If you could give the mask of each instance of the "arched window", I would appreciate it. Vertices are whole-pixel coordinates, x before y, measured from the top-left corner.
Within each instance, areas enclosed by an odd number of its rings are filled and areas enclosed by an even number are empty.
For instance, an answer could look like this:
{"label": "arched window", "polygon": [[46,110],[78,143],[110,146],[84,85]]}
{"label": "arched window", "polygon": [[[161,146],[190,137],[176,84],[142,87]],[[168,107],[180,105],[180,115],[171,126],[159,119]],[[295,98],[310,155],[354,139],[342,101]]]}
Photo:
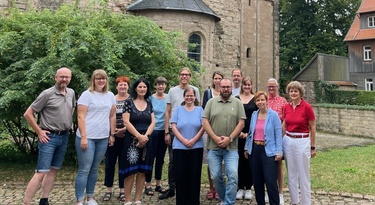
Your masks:
{"label": "arched window", "polygon": [[202,41],[200,36],[196,34],[192,34],[189,38],[188,40],[187,55],[188,58],[194,59],[198,62],[201,63],[201,54]]}
{"label": "arched window", "polygon": [[250,58],[251,54],[251,49],[249,48],[247,48],[246,53],[246,58]]}

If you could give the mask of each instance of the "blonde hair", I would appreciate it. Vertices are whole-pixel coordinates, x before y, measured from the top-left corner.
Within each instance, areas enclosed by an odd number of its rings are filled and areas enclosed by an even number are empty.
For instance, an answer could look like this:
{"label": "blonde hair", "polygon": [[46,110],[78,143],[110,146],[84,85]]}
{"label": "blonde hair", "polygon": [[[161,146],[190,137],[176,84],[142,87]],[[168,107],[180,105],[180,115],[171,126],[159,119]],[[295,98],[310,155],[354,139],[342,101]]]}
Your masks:
{"label": "blonde hair", "polygon": [[95,90],[95,78],[97,77],[101,77],[106,79],[106,83],[102,91],[104,93],[108,92],[109,88],[108,76],[106,72],[102,69],[98,69],[94,71],[91,77],[90,84],[89,88],[87,89],[91,92],[94,92]]}
{"label": "blonde hair", "polygon": [[[245,76],[245,78],[244,76],[241,82],[240,90],[240,94],[243,94],[244,91],[243,87],[247,81],[250,81],[251,85],[253,85],[253,81],[252,80],[249,76]],[[252,86],[250,92],[252,95],[253,93]]]}
{"label": "blonde hair", "polygon": [[301,83],[297,81],[292,81],[287,85],[286,90],[286,91],[289,95],[289,91],[292,89],[296,89],[299,90],[301,97],[302,98],[304,96],[305,92],[305,90]]}

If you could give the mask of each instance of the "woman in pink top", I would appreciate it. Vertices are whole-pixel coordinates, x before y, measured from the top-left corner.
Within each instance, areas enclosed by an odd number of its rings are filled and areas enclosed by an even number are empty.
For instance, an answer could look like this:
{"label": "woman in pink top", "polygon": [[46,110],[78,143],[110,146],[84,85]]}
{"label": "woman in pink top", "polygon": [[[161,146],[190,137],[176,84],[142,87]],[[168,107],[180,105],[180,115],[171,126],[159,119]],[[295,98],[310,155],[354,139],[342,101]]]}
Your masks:
{"label": "woman in pink top", "polygon": [[268,97],[265,91],[260,91],[255,94],[254,99],[256,104],[259,109],[252,114],[250,125],[249,133],[247,136],[245,147],[245,157],[250,158],[250,162],[252,169],[252,174],[256,200],[258,205],[265,205],[265,197],[264,184],[266,184],[270,205],[280,205],[278,186],[277,184],[278,168],[278,163],[282,158],[283,153],[282,150],[282,131],[281,124],[277,112],[268,108]]}

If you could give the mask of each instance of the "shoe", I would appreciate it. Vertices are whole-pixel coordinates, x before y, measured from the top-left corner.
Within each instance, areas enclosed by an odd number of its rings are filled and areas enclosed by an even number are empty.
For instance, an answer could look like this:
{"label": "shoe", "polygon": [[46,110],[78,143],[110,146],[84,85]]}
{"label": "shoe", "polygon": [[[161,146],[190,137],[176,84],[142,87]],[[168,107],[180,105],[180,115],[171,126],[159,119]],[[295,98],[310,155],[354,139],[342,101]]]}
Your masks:
{"label": "shoe", "polygon": [[215,196],[216,192],[212,190],[209,189],[206,195],[207,200],[211,200],[215,198]]}
{"label": "shoe", "polygon": [[83,203],[81,202],[79,203],[77,204],[79,205],[83,205]]}
{"label": "shoe", "polygon": [[224,205],[224,202],[219,201],[221,202],[217,203],[217,205]]}
{"label": "shoe", "polygon": [[155,191],[160,193],[164,193],[168,190],[165,189],[161,186],[156,186]]}
{"label": "shoe", "polygon": [[159,200],[162,200],[173,197],[174,195],[175,197],[175,191],[170,189],[169,189],[167,191],[159,196]]}
{"label": "shoe", "polygon": [[110,200],[112,196],[112,192],[106,192],[102,198],[103,201],[110,201]]}
{"label": "shoe", "polygon": [[251,200],[252,199],[252,195],[251,190],[246,190],[245,193],[245,200]]}
{"label": "shoe", "polygon": [[284,205],[284,199],[283,194],[279,194],[280,205]]}
{"label": "shoe", "polygon": [[97,205],[99,204],[95,201],[97,200],[91,199],[88,201],[86,201],[86,205]]}
{"label": "shoe", "polygon": [[244,195],[244,190],[243,189],[239,189],[237,192],[236,197],[237,200],[239,200],[243,199]]}
{"label": "shoe", "polygon": [[268,203],[269,202],[269,198],[267,194],[265,194],[265,203]]}

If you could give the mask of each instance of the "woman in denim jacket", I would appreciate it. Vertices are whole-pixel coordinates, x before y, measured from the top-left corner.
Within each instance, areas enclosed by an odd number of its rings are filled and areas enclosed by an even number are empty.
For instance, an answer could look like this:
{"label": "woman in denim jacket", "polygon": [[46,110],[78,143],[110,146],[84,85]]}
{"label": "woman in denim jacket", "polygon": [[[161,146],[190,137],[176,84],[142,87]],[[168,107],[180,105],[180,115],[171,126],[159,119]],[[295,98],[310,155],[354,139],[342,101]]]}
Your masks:
{"label": "woman in denim jacket", "polygon": [[265,205],[265,199],[264,184],[266,184],[270,205],[279,205],[279,195],[277,183],[278,165],[278,161],[282,159],[282,129],[280,120],[277,113],[271,109],[268,108],[268,97],[265,91],[259,91],[254,95],[255,102],[259,110],[258,110],[252,114],[249,133],[246,140],[245,149],[245,157],[249,159],[250,166],[253,168],[252,174],[257,205]]}

